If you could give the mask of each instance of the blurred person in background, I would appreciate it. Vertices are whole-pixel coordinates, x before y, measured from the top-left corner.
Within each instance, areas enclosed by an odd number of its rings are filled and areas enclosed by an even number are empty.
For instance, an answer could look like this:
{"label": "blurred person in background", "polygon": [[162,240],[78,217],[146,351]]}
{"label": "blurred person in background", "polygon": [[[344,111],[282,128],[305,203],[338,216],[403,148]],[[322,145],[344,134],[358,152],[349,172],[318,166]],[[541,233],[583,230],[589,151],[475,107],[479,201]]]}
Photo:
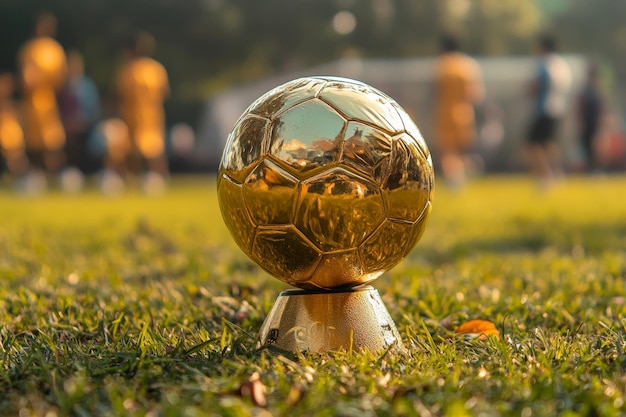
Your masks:
{"label": "blurred person in background", "polygon": [[134,48],[121,67],[116,78],[115,85],[119,108],[119,115],[127,125],[132,148],[129,168],[133,174],[145,173],[144,182],[144,188],[147,192],[160,191],[165,185],[165,181],[169,175],[169,171],[165,151],[165,118],[163,104],[169,93],[168,75],[163,65],[151,58],[155,48],[155,40],[149,33],[139,33]]}
{"label": "blurred person in background", "polygon": [[67,155],[67,166],[62,175],[62,183],[69,187],[82,185],[76,181],[82,182],[83,174],[93,172],[95,163],[87,151],[87,142],[89,133],[100,117],[100,99],[97,87],[91,78],[85,74],[83,56],[77,51],[69,51],[68,56],[68,80],[59,95],[59,103],[61,114],[67,137],[65,150]]}
{"label": "blurred person in background", "polygon": [[484,94],[484,88],[480,69],[475,60],[460,51],[457,38],[448,34],[441,37],[440,46],[441,53],[436,63],[435,76],[435,131],[437,148],[440,154],[441,168],[447,184],[453,189],[457,189],[463,186],[468,172],[472,167],[473,163],[470,152],[476,138],[476,132],[474,106],[483,100]]}
{"label": "blurred person in background", "polygon": [[4,162],[5,168],[11,177],[18,178],[22,176],[28,169],[28,161],[26,157],[23,131],[19,120],[18,111],[13,99],[14,93],[14,82],[13,75],[8,72],[0,73],[0,154]]}
{"label": "blurred person in background", "polygon": [[604,110],[604,101],[600,90],[599,67],[594,63],[590,63],[587,69],[586,78],[584,86],[578,97],[578,115],[580,140],[587,172],[594,172],[597,167],[598,159],[596,153],[596,139],[599,132]]}
{"label": "blurred person in background", "polygon": [[106,118],[96,124],[89,136],[88,146],[90,154],[97,156],[102,159],[104,168],[100,180],[100,186],[104,194],[109,195],[117,195],[124,191],[125,187],[124,178],[128,177],[128,158],[132,151],[126,123],[120,117]]}
{"label": "blurred person in background", "polygon": [[106,101],[105,117],[97,123],[89,136],[88,143],[88,150],[90,154],[98,158],[102,163],[103,168],[99,180],[101,189],[105,195],[117,195],[124,191],[127,181],[131,176],[131,164],[136,172],[136,164],[133,158],[133,150],[126,121],[121,117],[125,110],[121,95],[119,91],[122,77],[126,76],[128,69],[135,55],[135,42],[129,42],[121,49],[110,96]]}
{"label": "blurred person in background", "polygon": [[25,44],[20,51],[18,61],[21,77],[21,83],[23,95],[23,126],[27,152],[31,167],[31,172],[25,184],[27,191],[38,191],[46,187],[47,180],[43,174],[54,174],[59,172],[65,164],[65,157],[63,149],[66,138],[64,129],[60,118],[57,102],[57,93],[65,84],[67,73],[67,63],[65,53],[61,45],[53,38],[56,34],[57,24],[56,18],[51,13],[44,13],[39,15],[36,21],[34,37]]}
{"label": "blurred person in background", "polygon": [[539,38],[538,47],[539,58],[536,71],[529,88],[531,96],[534,102],[534,112],[528,134],[528,152],[529,164],[531,171],[538,179],[540,188],[545,188],[549,186],[557,179],[563,176],[557,139],[558,129],[567,110],[568,101],[572,80],[570,68],[564,60],[556,51],[556,40],[551,36],[545,35]]}
{"label": "blurred person in background", "polygon": [[623,121],[615,111],[611,109],[605,109],[604,113],[602,116],[601,126],[595,144],[596,168],[603,171],[616,169],[622,171],[626,169],[626,132],[624,128]]}

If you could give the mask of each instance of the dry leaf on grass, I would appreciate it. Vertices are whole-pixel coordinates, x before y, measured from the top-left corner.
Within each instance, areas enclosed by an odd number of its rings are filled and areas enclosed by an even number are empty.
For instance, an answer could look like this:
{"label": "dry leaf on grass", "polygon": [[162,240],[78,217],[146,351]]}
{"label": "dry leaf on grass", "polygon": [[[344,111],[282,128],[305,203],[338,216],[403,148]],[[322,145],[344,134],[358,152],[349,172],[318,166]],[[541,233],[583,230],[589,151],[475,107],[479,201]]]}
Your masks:
{"label": "dry leaf on grass", "polygon": [[484,340],[487,336],[492,335],[499,335],[499,332],[496,327],[494,323],[486,320],[469,320],[458,327],[455,331],[456,334],[463,337],[471,339],[475,339]]}
{"label": "dry leaf on grass", "polygon": [[292,385],[286,399],[286,403],[291,406],[293,406],[300,402],[303,398],[307,391],[306,390],[302,385]]}
{"label": "dry leaf on grass", "polygon": [[242,382],[238,389],[236,390],[236,394],[242,397],[249,397],[256,406],[263,407],[267,406],[267,401],[265,395],[267,387],[260,381],[260,376],[258,372],[254,372],[246,381]]}

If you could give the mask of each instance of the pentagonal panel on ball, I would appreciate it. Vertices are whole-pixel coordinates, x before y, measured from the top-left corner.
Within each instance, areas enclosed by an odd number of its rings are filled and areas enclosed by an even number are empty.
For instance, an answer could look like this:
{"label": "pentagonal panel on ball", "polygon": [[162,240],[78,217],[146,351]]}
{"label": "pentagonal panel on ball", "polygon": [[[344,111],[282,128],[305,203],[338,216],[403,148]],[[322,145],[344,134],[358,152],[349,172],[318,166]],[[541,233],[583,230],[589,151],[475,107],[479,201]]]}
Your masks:
{"label": "pentagonal panel on ball", "polygon": [[276,116],[286,109],[308,100],[314,97],[325,83],[325,80],[314,78],[301,78],[286,83],[271,90],[252,103],[246,111],[263,117],[272,118]]}
{"label": "pentagonal panel on ball", "polygon": [[434,183],[434,176],[432,166],[419,149],[418,142],[408,134],[404,133],[394,138],[391,161],[388,175],[382,187],[389,209],[387,217],[404,221],[415,222],[421,215],[426,205],[432,198]]}
{"label": "pentagonal panel on ball", "polygon": [[381,223],[385,214],[382,200],[379,189],[376,184],[342,168],[333,168],[304,181],[301,186],[300,197],[294,222],[298,228],[323,251],[334,251],[354,248]]}
{"label": "pentagonal panel on ball", "polygon": [[386,220],[369,238],[364,241],[359,250],[363,264],[364,272],[369,273],[379,272],[383,273],[391,268],[401,261],[415,244],[417,242],[416,237],[415,229],[418,228],[416,224],[408,223],[402,223]]}
{"label": "pentagonal panel on ball", "polygon": [[411,239],[407,247],[406,256],[410,252],[415,245],[421,238],[426,228],[426,226],[432,210],[432,203],[428,202],[418,220],[414,223],[413,232]]}
{"label": "pentagonal panel on ball", "polygon": [[290,223],[296,200],[298,180],[294,177],[270,161],[264,160],[256,166],[252,172],[247,176],[243,186],[243,194],[246,205],[252,218],[258,225],[283,224]]}
{"label": "pentagonal panel on ball", "polygon": [[340,111],[348,119],[356,119],[381,128],[393,135],[398,133],[404,130],[404,125],[396,109],[392,104],[393,100],[383,93],[369,86],[359,83],[351,83],[343,81],[329,81],[322,89],[318,97]]}
{"label": "pentagonal panel on ball", "polygon": [[242,182],[252,166],[259,160],[264,150],[264,141],[269,121],[266,119],[258,117],[252,115],[248,115],[238,121],[229,136],[221,161],[221,168],[230,176],[239,182]]}
{"label": "pentagonal panel on ball", "polygon": [[292,285],[298,286],[298,282],[307,281],[312,275],[321,256],[319,250],[300,232],[293,225],[280,227],[273,226],[259,227],[254,239],[251,257],[255,262],[269,273],[282,281]]}
{"label": "pentagonal panel on ball", "polygon": [[235,241],[238,245],[246,254],[250,254],[252,239],[256,225],[252,221],[245,206],[242,189],[242,186],[233,182],[227,175],[223,175],[218,178],[218,199],[221,213],[225,223]]}
{"label": "pentagonal panel on ball", "polygon": [[383,174],[386,170],[392,150],[392,140],[390,136],[379,129],[373,127],[359,122],[352,121],[348,123],[343,148],[342,163],[355,169],[372,178],[377,181],[381,181]]}
{"label": "pentagonal panel on ball", "polygon": [[274,156],[291,167],[297,172],[309,171],[335,161],[339,153],[345,125],[345,120],[333,109],[319,100],[313,99],[289,108],[272,122],[269,151]]}
{"label": "pentagonal panel on ball", "polygon": [[357,285],[361,284],[360,278],[363,274],[363,270],[357,249],[323,254],[322,258],[315,271],[311,279],[300,284],[301,287],[320,288],[326,289],[351,286]]}
{"label": "pentagonal panel on ball", "polygon": [[404,126],[405,131],[418,142],[419,147],[421,151],[427,159],[430,157],[430,152],[426,143],[419,129],[409,114],[400,106],[396,103],[393,104],[401,118]]}

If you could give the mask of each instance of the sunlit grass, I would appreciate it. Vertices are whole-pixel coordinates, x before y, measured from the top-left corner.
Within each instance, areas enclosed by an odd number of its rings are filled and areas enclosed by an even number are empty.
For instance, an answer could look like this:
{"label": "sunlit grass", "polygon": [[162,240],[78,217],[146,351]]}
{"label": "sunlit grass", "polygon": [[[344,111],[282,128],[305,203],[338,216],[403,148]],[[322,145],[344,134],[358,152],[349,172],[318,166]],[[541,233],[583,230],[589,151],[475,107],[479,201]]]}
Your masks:
{"label": "sunlit grass", "polygon": [[[474,181],[458,194],[438,185],[431,218],[423,238],[406,260],[375,282],[399,328],[407,353],[336,353],[323,356],[282,355],[257,349],[255,335],[279,291],[286,288],[253,265],[234,244],[221,220],[212,179],[178,179],[165,196],[151,197],[132,191],[118,198],[104,198],[95,189],[73,197],[54,192],[30,199],[0,189],[0,415],[323,415],[425,415],[623,415],[626,411],[626,335],[626,177],[572,178],[542,194],[524,177],[498,177]],[[454,336],[454,327],[475,317],[495,322],[501,335],[484,340],[465,340]],[[245,388],[256,371],[267,391],[256,396]]]}

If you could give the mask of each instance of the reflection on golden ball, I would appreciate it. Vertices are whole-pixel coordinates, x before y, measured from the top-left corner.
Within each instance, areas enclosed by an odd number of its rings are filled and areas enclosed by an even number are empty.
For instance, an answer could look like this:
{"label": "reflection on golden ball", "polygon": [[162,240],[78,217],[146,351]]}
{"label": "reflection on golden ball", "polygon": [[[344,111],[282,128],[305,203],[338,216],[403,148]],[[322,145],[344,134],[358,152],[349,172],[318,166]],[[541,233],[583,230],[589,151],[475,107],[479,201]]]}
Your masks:
{"label": "reflection on golden ball", "polygon": [[421,237],[430,213],[434,186],[434,177],[430,153],[417,127],[404,110],[389,96],[361,82],[337,77],[309,77],[291,81],[270,91],[255,101],[241,116],[230,134],[222,157],[218,179],[218,194],[221,212],[227,227],[242,250],[267,272],[284,282],[304,289],[348,287],[368,283],[402,260]]}

